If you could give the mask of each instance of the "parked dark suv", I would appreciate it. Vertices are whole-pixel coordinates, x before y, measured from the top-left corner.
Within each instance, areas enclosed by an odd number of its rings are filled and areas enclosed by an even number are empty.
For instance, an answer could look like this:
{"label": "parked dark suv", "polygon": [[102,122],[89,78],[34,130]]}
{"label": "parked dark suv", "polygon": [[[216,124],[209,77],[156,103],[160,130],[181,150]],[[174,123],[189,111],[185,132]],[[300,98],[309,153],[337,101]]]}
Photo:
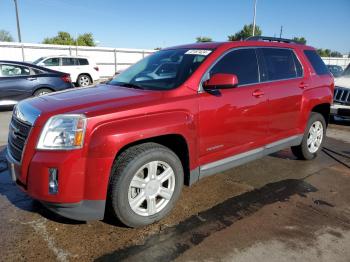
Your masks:
{"label": "parked dark suv", "polygon": [[0,106],[9,106],[17,104],[19,101],[29,97],[42,95],[48,93],[74,87],[71,82],[70,75],[65,73],[59,72],[42,67],[27,63],[10,61],[0,61]]}
{"label": "parked dark suv", "polygon": [[[203,178],[262,157],[287,147],[299,158],[310,160],[316,157],[324,141],[333,94],[334,85],[332,76],[314,48],[284,39],[260,37],[236,42],[191,44],[161,50],[145,58],[120,74],[107,84],[48,95],[23,101],[16,106],[10,127],[7,154],[12,177],[23,190],[52,210],[64,216],[79,220],[103,219],[106,205],[115,217],[130,227],[135,227],[150,224],[166,216],[175,205],[184,184],[190,185]],[[160,78],[151,72],[165,64],[170,70]]]}

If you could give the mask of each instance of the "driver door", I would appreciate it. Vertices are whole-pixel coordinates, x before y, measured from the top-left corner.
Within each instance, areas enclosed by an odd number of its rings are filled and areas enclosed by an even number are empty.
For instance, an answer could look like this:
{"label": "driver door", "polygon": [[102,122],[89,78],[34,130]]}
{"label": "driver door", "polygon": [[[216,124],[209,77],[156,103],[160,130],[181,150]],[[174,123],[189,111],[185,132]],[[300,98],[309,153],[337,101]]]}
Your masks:
{"label": "driver door", "polygon": [[269,118],[266,92],[265,88],[259,84],[259,68],[255,49],[251,48],[231,50],[215,63],[208,72],[209,76],[218,73],[235,74],[238,79],[238,86],[230,89],[220,89],[218,94],[214,95],[204,91],[200,94],[199,103],[200,111],[199,109],[200,165],[204,165],[210,163],[235,155],[256,149],[265,145],[267,139]]}

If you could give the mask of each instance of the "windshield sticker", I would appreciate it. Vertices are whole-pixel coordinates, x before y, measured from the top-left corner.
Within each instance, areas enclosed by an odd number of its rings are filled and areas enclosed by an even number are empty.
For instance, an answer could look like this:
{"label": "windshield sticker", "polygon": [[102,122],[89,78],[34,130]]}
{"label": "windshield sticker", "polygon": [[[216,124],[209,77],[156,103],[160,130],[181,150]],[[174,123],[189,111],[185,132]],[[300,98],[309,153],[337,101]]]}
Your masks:
{"label": "windshield sticker", "polygon": [[208,55],[213,51],[209,50],[203,50],[196,49],[192,50],[188,50],[185,54],[190,55],[201,55],[206,56]]}

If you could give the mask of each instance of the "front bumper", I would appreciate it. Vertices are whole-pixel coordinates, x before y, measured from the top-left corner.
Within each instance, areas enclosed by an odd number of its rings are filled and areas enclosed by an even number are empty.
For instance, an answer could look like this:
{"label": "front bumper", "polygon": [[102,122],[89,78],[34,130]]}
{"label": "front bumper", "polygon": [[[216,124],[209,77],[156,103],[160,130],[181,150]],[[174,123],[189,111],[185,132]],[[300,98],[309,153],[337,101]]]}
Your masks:
{"label": "front bumper", "polygon": [[[50,210],[64,217],[81,221],[96,220],[100,220],[104,218],[106,200],[94,199],[84,199],[84,189],[85,161],[83,158],[77,159],[76,155],[63,152],[54,153],[48,158],[49,153],[38,152],[32,159],[31,163],[28,170],[28,175],[25,183],[21,182],[20,177],[21,173],[21,165],[12,158],[8,151],[6,156],[11,177],[16,184],[31,197],[39,201]],[[50,194],[48,188],[49,181],[48,174],[48,168],[57,167],[59,171],[59,192],[56,194]]]}
{"label": "front bumper", "polygon": [[350,106],[348,105],[334,104],[331,106],[330,113],[331,115],[338,116],[344,118],[350,118]]}

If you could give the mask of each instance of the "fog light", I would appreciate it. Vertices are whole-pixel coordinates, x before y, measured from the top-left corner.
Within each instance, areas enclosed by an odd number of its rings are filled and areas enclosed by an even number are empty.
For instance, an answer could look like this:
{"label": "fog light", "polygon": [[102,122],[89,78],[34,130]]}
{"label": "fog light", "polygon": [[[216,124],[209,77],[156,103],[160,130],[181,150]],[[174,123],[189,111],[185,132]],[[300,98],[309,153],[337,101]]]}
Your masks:
{"label": "fog light", "polygon": [[49,168],[49,194],[57,194],[58,192],[58,172],[57,168]]}

